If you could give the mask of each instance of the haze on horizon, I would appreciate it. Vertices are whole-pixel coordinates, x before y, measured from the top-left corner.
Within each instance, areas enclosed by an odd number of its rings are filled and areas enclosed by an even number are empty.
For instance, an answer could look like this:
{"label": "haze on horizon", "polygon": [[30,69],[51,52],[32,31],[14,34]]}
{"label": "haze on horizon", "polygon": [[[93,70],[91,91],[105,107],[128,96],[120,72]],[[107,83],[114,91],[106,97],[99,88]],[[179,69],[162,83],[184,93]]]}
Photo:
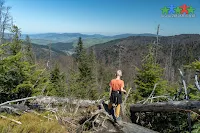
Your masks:
{"label": "haze on horizon", "polygon": [[[191,34],[200,34],[200,25],[199,27],[200,19],[200,0],[187,1],[189,0],[163,0],[159,2],[155,0],[150,1],[148,0],[117,0],[113,1],[99,0],[36,0],[6,0],[6,5],[11,6],[11,14],[14,18],[14,22],[21,30],[23,34],[46,33],[74,33],[95,34],[112,35],[130,33],[136,34],[149,33],[155,34],[157,25],[160,24],[161,28],[160,33],[162,35]],[[196,18],[161,18],[161,8],[172,5],[179,6],[185,4],[191,6],[195,9]]]}

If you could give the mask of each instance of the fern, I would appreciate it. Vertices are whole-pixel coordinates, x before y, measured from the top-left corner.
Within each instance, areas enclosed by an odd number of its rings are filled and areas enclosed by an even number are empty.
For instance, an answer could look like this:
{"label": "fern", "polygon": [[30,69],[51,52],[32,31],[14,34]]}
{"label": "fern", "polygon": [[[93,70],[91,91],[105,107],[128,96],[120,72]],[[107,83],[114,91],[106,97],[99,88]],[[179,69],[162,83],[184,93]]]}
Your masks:
{"label": "fern", "polygon": [[193,126],[193,128],[192,133],[200,133],[200,121],[196,122]]}

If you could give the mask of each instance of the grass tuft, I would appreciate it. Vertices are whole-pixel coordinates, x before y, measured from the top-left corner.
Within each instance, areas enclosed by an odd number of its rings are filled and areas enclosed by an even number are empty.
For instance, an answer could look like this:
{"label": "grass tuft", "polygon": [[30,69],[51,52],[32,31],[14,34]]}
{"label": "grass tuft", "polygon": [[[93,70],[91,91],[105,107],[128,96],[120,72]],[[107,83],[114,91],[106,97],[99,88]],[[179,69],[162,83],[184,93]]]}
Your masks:
{"label": "grass tuft", "polygon": [[1,118],[0,119],[0,133],[67,133],[67,131],[64,126],[60,125],[57,120],[48,121],[48,119],[41,117],[43,116],[38,116],[34,114],[28,113],[24,114],[20,116],[17,116],[7,115],[8,118],[11,118],[19,121],[23,123],[20,125],[5,119]]}

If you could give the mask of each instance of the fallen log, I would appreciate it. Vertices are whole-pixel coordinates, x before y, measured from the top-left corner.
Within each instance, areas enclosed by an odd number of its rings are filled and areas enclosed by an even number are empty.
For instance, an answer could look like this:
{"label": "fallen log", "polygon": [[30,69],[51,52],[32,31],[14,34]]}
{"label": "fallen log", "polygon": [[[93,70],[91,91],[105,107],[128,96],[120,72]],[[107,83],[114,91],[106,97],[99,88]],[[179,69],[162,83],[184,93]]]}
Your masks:
{"label": "fallen log", "polygon": [[[105,103],[101,100],[91,101],[93,100],[83,100],[68,98],[50,97],[46,96],[46,97],[39,96],[37,97],[31,97],[10,101],[0,104],[0,109],[7,109],[15,111],[30,111],[29,108],[24,105],[12,105],[14,104],[8,105],[8,104],[22,101],[27,100],[32,100],[31,103],[35,103],[39,105],[42,104],[50,104],[57,105],[72,104],[77,105],[78,103],[78,106],[73,106],[76,107],[78,111],[79,110],[79,106],[82,107],[89,107],[92,105],[101,105],[100,108],[95,108],[96,111],[93,114],[92,112],[90,113],[91,117],[90,117],[84,121],[82,125],[81,124],[79,130],[81,131],[83,130],[83,126],[85,123],[89,123],[92,125],[92,129],[89,129],[97,132],[99,131],[110,132],[117,131],[115,132],[130,133],[155,133],[155,131],[150,130],[141,126],[132,123],[128,123],[123,121],[120,123],[116,124],[114,121],[113,117],[107,113],[106,109],[102,107],[105,107],[101,104]],[[57,120],[63,120],[63,121],[73,125],[73,127],[77,128],[79,124],[75,125],[70,121],[62,119],[61,115],[60,117],[58,111],[51,110],[55,108],[44,108],[53,112],[54,112]],[[18,121],[11,120],[11,121],[16,122]],[[8,119],[3,116],[2,118]],[[49,117],[43,117],[50,119]],[[59,117],[59,119],[58,119],[57,114]],[[17,123],[20,124],[20,122]],[[107,104],[106,107],[108,106]]]}
{"label": "fallen log", "polygon": [[[115,132],[126,133],[157,133],[159,132],[155,131],[149,129],[136,124],[123,121],[117,122],[119,123],[114,123],[113,119],[109,116],[109,121],[110,121],[109,123],[111,124],[108,124],[108,122],[106,123],[110,126],[108,126],[107,130],[104,131],[109,132],[109,130],[112,126],[112,124],[113,124],[115,131]],[[110,123],[111,121],[113,123]]]}
{"label": "fallen log", "polygon": [[126,122],[122,120],[116,123],[115,122],[112,114],[113,112],[112,110],[111,113],[112,111],[111,116],[108,111],[108,106],[105,102],[101,103],[103,104],[104,111],[102,113],[106,115],[108,119],[107,120],[106,124],[104,125],[107,125],[107,129],[106,127],[105,130],[101,131],[101,132],[105,131],[103,132],[114,132],[112,131],[123,133],[159,133],[155,131],[149,129],[133,123]]}
{"label": "fallen log", "polygon": [[68,103],[77,105],[77,103],[79,103],[81,107],[86,107],[90,105],[95,105],[93,104],[102,103],[100,102],[104,99],[96,100],[87,100],[77,99],[62,97],[45,96],[44,96],[32,96],[34,97],[30,97],[19,99],[14,100],[5,102],[4,103],[0,103],[0,106],[6,105],[12,103],[28,100],[32,99],[36,99],[34,101],[35,103],[46,104],[61,104]]}
{"label": "fallen log", "polygon": [[122,122],[120,125],[124,127],[120,130],[123,131],[125,133],[159,133],[155,131],[149,129],[133,123]]}
{"label": "fallen log", "polygon": [[200,101],[171,101],[167,102],[160,102],[156,103],[142,104],[132,104],[130,107],[130,111],[133,112],[170,112],[183,111],[190,110],[196,112],[200,112]]}
{"label": "fallen log", "polygon": [[32,99],[36,99],[38,97],[34,96],[32,97],[30,97],[19,99],[14,100],[5,102],[0,104],[0,106],[1,106],[12,103],[17,102],[28,100]]}
{"label": "fallen log", "polygon": [[107,104],[105,104],[104,107],[104,109],[98,110],[92,114],[89,118],[85,120],[77,130],[77,132],[83,132],[84,130],[85,124],[88,123],[88,125],[91,125],[91,129],[87,130],[90,131],[95,131],[96,133],[100,133],[104,132],[108,133],[112,132],[123,133],[159,133],[157,132],[144,127],[138,125],[133,123],[123,122],[125,121],[120,121],[116,123],[114,120],[113,116],[108,114],[107,109]]}
{"label": "fallen log", "polygon": [[103,100],[87,100],[75,99],[69,98],[59,97],[45,96],[43,97],[37,97],[34,101],[35,103],[44,104],[55,104],[53,105],[62,104],[72,104],[77,105],[78,103],[80,107],[87,107],[91,105],[94,105],[101,102]]}
{"label": "fallen log", "polygon": [[19,115],[21,114],[21,112],[29,110],[29,107],[25,105],[21,104],[12,104],[10,105],[6,105],[0,106],[0,114],[2,112],[6,112],[10,114],[13,113]]}

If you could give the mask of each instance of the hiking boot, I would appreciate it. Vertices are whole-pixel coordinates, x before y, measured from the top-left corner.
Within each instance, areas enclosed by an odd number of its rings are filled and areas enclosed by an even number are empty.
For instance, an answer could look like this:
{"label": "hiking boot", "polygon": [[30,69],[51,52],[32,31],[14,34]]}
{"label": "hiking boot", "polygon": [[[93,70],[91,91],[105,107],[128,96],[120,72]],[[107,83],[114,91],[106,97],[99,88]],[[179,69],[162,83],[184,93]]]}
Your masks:
{"label": "hiking boot", "polygon": [[117,116],[116,121],[121,121],[121,117],[118,117]]}
{"label": "hiking boot", "polygon": [[114,121],[117,123],[121,122],[121,117],[117,117],[117,119],[116,117]]}
{"label": "hiking boot", "polygon": [[112,108],[110,109],[108,109],[108,114],[111,115],[112,113]]}

